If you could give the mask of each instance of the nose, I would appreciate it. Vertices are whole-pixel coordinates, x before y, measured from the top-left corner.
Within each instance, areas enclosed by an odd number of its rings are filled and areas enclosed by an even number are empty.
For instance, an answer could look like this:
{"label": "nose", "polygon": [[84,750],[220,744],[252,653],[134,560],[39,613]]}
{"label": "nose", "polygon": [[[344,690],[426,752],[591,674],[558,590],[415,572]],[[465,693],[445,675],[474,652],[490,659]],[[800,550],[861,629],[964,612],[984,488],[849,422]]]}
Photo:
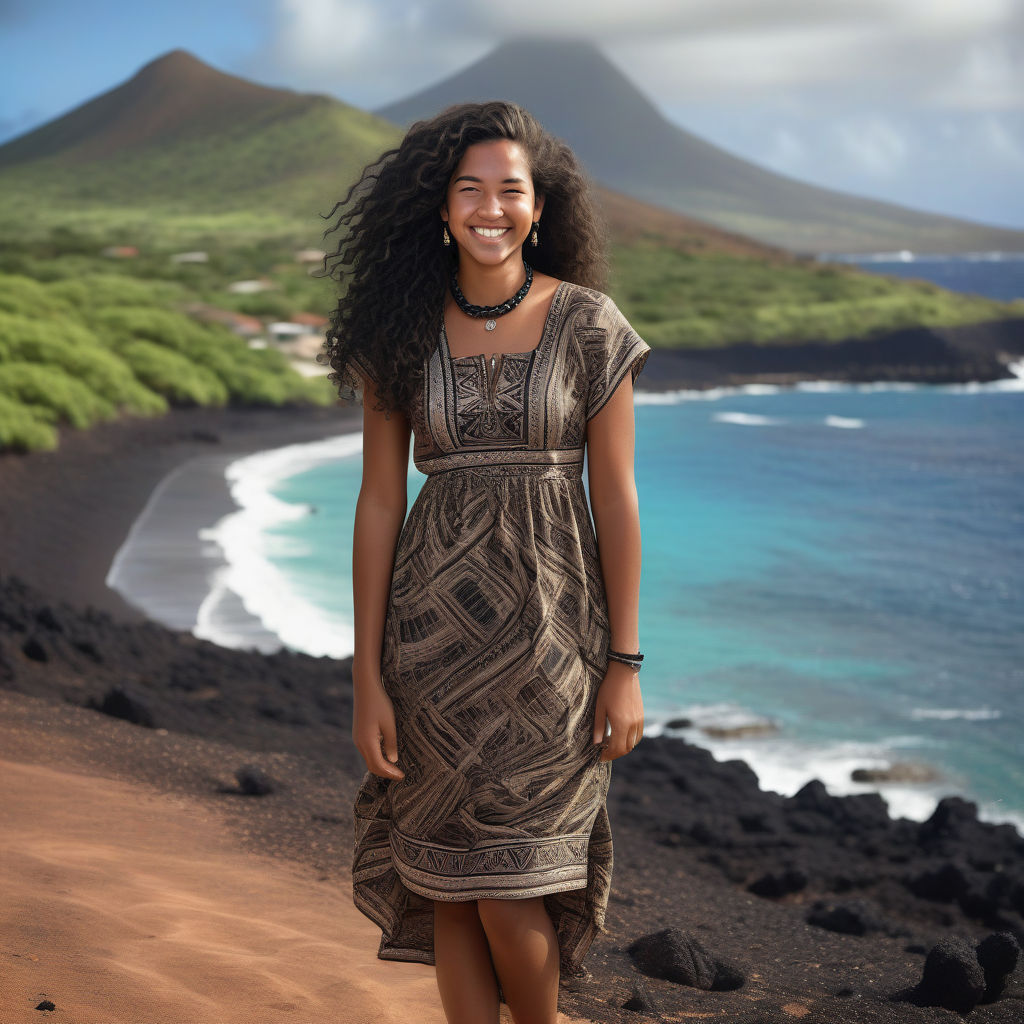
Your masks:
{"label": "nose", "polygon": [[488,216],[497,219],[503,215],[503,208],[500,196],[495,193],[485,193],[482,195],[479,209],[482,216]]}

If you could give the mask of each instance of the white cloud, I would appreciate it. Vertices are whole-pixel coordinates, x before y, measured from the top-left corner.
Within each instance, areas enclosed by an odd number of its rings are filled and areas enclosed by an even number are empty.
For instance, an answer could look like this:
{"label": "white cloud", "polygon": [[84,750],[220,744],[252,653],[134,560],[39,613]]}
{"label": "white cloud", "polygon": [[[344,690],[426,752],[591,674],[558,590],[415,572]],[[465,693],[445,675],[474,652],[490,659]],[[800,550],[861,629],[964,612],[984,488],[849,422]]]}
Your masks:
{"label": "white cloud", "polygon": [[376,47],[387,34],[380,18],[380,9],[365,0],[348,0],[343,4],[325,0],[278,0],[279,27],[275,35],[275,48],[282,59],[321,70],[336,69],[370,47]]}
{"label": "white cloud", "polygon": [[1024,0],[595,0],[518,0],[513,7],[471,0],[268,0],[275,15],[265,49],[235,71],[257,80],[333,94],[370,110],[398,100],[468,66],[505,40],[522,34],[589,38],[673,120],[715,144],[792,177],[908,203],[987,217],[990,222],[1021,222],[1020,178],[1024,149]]}
{"label": "white cloud", "polygon": [[[936,78],[929,92],[930,102],[937,106],[957,109],[992,110],[1024,109],[1024,46],[1019,35],[1016,39],[990,39],[970,43],[946,76]],[[1020,29],[1024,33],[1024,18]]]}
{"label": "white cloud", "polygon": [[501,41],[517,35],[574,36],[595,41],[650,94],[669,107],[699,97],[712,100],[740,97],[754,89],[780,95],[788,90],[827,89],[829,102],[856,87],[861,100],[894,100],[957,109],[1024,109],[1024,67],[1019,40],[1024,40],[1024,5],[1017,0],[718,0],[561,0],[517,0],[515,7],[469,0],[275,0],[275,21],[270,48],[258,58],[302,85],[316,82],[372,107],[397,99],[471,63]]}

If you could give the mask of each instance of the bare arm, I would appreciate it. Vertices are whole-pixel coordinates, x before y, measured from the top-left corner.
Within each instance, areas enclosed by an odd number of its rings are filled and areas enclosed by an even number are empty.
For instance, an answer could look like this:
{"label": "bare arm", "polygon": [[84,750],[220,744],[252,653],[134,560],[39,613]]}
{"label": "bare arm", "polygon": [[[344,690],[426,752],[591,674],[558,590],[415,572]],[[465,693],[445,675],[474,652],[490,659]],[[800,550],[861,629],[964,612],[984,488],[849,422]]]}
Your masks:
{"label": "bare arm", "polygon": [[400,779],[405,775],[393,762],[397,759],[397,742],[393,708],[381,679],[381,659],[387,602],[391,584],[397,540],[405,518],[407,503],[407,476],[411,428],[407,416],[394,410],[387,419],[383,411],[374,410],[373,385],[366,381],[364,392],[362,481],[356,507],[353,546],[353,582],[355,649],[353,659],[354,704],[352,736],[370,771],[385,778]]}
{"label": "bare arm", "polygon": [[[587,451],[589,494],[597,533],[599,555],[605,584],[610,628],[610,646],[616,651],[635,652],[639,649],[638,628],[641,545],[638,502],[634,476],[634,450],[635,434],[632,379],[628,372],[602,409],[587,423]],[[630,751],[643,734],[643,707],[637,671],[624,663],[609,659],[606,676],[599,690],[594,725],[594,742],[602,742],[607,722],[612,727],[601,761],[610,761]]]}

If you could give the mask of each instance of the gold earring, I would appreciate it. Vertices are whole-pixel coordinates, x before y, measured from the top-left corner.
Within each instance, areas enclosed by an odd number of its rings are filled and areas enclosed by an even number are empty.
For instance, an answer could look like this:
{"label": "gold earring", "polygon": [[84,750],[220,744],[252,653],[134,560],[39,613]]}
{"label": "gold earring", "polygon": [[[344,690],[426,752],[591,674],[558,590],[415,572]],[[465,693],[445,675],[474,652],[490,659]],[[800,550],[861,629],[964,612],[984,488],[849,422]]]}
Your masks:
{"label": "gold earring", "polygon": [[535,248],[538,244],[538,236],[537,229],[539,226],[539,222],[534,222],[531,237],[531,245]]}
{"label": "gold earring", "polygon": [[443,222],[443,246],[451,246],[451,240],[447,228],[447,223]]}

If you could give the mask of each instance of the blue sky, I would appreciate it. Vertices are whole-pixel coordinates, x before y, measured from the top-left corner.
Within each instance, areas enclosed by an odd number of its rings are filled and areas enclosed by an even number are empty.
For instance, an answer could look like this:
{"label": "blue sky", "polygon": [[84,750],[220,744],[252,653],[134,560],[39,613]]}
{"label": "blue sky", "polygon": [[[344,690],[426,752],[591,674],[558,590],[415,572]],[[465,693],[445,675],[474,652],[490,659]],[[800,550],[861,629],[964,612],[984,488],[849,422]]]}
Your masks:
{"label": "blue sky", "polygon": [[151,0],[148,4],[54,0],[0,0],[0,141],[14,137],[117,85],[159,54],[180,46],[221,70],[271,85],[325,93],[371,110],[423,87],[482,57],[505,38],[526,33],[585,37],[596,43],[673,121],[746,159],[801,180],[983,222],[1024,228],[1024,4],[1021,0],[637,0],[609,3],[592,0],[528,0],[486,5],[477,0],[205,0]]}

